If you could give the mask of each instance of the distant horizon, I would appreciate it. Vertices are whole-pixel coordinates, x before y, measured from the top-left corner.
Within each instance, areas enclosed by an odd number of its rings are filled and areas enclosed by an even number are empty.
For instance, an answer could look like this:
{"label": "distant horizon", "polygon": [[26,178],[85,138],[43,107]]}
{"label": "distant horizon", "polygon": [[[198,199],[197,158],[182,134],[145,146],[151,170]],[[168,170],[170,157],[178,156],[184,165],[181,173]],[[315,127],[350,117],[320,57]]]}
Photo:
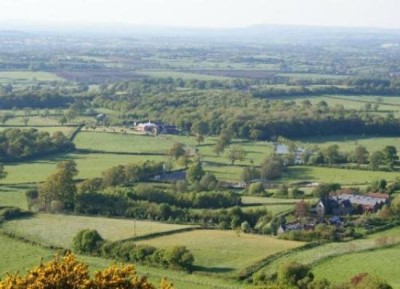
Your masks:
{"label": "distant horizon", "polygon": [[353,28],[357,27],[393,29],[400,29],[400,19],[397,14],[399,6],[398,0],[252,0],[142,0],[129,1],[125,0],[2,0],[0,4],[0,18],[2,22],[43,23],[61,24],[82,23],[86,25],[100,25],[104,23],[119,23],[132,25],[174,28],[202,29],[207,28],[215,29],[224,28],[241,28],[267,24],[271,25],[327,27],[344,27]]}
{"label": "distant horizon", "polygon": [[[157,24],[136,23],[122,22],[117,21],[111,22],[95,22],[73,21],[69,22],[59,21],[24,21],[16,20],[6,21],[0,20],[0,31],[7,31],[21,28],[29,31],[30,29],[34,30],[43,28],[46,26],[51,25],[51,30],[59,28],[68,29],[69,28],[74,29],[79,28],[81,29],[86,27],[95,28],[114,27],[139,28],[144,28],[154,30],[160,29],[175,30],[185,30],[194,31],[198,30],[213,31],[239,30],[244,29],[267,27],[296,28],[336,29],[353,30],[351,29],[360,30],[371,29],[400,31],[400,27],[370,26],[355,26],[312,24],[293,24],[271,23],[262,23],[237,26],[217,27],[219,26],[189,26],[179,25]],[[6,27],[7,25],[11,25],[11,27]]]}

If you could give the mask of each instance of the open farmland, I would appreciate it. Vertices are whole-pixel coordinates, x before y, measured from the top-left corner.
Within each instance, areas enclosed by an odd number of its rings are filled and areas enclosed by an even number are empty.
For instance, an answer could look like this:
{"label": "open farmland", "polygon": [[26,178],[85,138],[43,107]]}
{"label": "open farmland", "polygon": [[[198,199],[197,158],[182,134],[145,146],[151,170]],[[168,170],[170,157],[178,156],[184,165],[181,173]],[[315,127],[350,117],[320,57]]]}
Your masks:
{"label": "open farmland", "polygon": [[395,172],[368,171],[334,168],[317,167],[305,166],[296,166],[294,167],[289,167],[288,170],[279,181],[283,183],[287,182],[292,183],[304,181],[310,181],[332,183],[339,183],[345,185],[352,185],[365,184],[383,178],[389,181],[395,180],[399,173]]}
{"label": "open farmland", "polygon": [[379,151],[383,149],[386,145],[392,145],[396,147],[399,152],[400,148],[400,137],[387,137],[371,136],[349,135],[343,135],[341,136],[320,137],[316,138],[307,138],[298,140],[308,146],[313,146],[317,145],[322,148],[327,147],[331,145],[338,145],[341,151],[352,152],[359,145],[365,146],[369,152]]}
{"label": "open farmland", "polygon": [[27,126],[29,127],[23,126],[10,126],[4,127],[6,126],[0,126],[0,131],[11,128],[26,129],[37,129],[38,131],[42,131],[50,133],[50,135],[54,133],[59,131],[63,133],[63,134],[67,136],[68,134],[72,132],[75,127],[68,126]]}
{"label": "open farmland", "polygon": [[194,145],[194,138],[177,136],[161,135],[156,137],[148,135],[122,134],[120,133],[92,132],[87,132],[83,131],[78,134],[74,141],[77,148],[84,149],[89,149],[110,152],[125,152],[149,154],[155,153],[158,154],[167,154],[168,150],[172,147],[174,143],[179,142],[189,145]]}
{"label": "open farmland", "polygon": [[[400,246],[394,246],[396,247],[385,248],[363,252],[355,253],[348,253],[338,257],[330,258],[318,264],[313,270],[318,279],[323,278],[335,283],[344,282],[361,272],[376,275],[385,280],[395,289],[400,289],[400,268],[398,265],[398,261],[400,257]],[[332,273],[334,269],[334,275]]]}
{"label": "open farmland", "polygon": [[383,236],[393,237],[392,238],[391,242],[396,243],[400,243],[399,230],[398,228],[394,228],[383,233],[383,232],[371,235],[364,239],[354,240],[347,242],[330,243],[318,246],[314,248],[291,253],[278,258],[273,261],[261,270],[267,274],[265,275],[272,275],[277,269],[279,265],[286,262],[295,261],[299,262],[303,264],[314,265],[314,264],[318,267],[319,264],[324,264],[325,260],[330,260],[333,258],[339,258],[342,256],[346,256],[349,254],[354,254],[357,252],[363,252],[374,249],[380,248],[381,246],[377,240]]}
{"label": "open farmland", "polygon": [[212,272],[221,273],[231,272],[245,268],[260,260],[261,259],[278,252],[301,246],[303,242],[287,241],[280,240],[270,237],[242,233],[239,235],[234,231],[202,230],[187,232],[140,241],[137,243],[150,245],[162,248],[170,248],[176,245],[184,245],[192,252],[195,258],[195,265]]}
{"label": "open farmland", "polygon": [[8,82],[22,82],[43,81],[50,81],[59,80],[59,81],[63,80],[63,79],[52,73],[40,71],[26,71],[20,70],[22,71],[0,71],[0,83],[3,82],[7,83]]}
{"label": "open farmland", "polygon": [[76,233],[84,229],[93,229],[98,231],[105,239],[113,241],[121,240],[131,238],[135,236],[142,236],[159,232],[164,232],[189,228],[192,226],[169,224],[146,221],[138,221],[122,219],[115,219],[99,217],[72,216],[62,215],[40,214],[30,218],[7,222],[3,227],[4,230],[25,238],[43,244],[57,246],[65,248],[70,248],[72,244],[72,240]]}
{"label": "open farmland", "polygon": [[[4,277],[6,273],[12,273],[19,272],[23,274],[29,269],[39,265],[42,259],[45,263],[57,252],[10,238],[0,234],[0,278]],[[183,272],[145,266],[134,265],[139,275],[144,275],[148,276],[149,280],[159,285],[160,280],[165,277],[170,281],[174,283],[175,288],[181,289],[185,288],[192,289],[235,289],[239,288],[239,284],[223,279],[219,279],[208,276],[203,276],[195,274],[187,274]],[[115,262],[112,260],[96,257],[82,256],[77,256],[79,260],[89,264],[89,270],[93,273],[99,270],[103,270]]]}
{"label": "open farmland", "polygon": [[166,157],[162,156],[151,156],[129,155],[86,153],[72,153],[68,154],[62,154],[38,160],[14,163],[8,163],[5,167],[8,172],[8,174],[6,178],[2,180],[2,183],[7,184],[34,183],[43,181],[51,174],[55,171],[56,165],[59,162],[65,160],[74,160],[77,164],[77,168],[79,171],[78,178],[90,178],[99,177],[104,170],[116,165],[142,162],[147,160],[164,161]]}
{"label": "open farmland", "polygon": [[54,252],[44,249],[39,246],[34,246],[30,244],[20,241],[15,240],[4,235],[0,234],[0,280],[7,273],[15,273],[18,271],[21,273],[25,273],[27,269],[30,269],[35,266],[39,265],[41,259],[46,260],[50,259],[53,256]]}

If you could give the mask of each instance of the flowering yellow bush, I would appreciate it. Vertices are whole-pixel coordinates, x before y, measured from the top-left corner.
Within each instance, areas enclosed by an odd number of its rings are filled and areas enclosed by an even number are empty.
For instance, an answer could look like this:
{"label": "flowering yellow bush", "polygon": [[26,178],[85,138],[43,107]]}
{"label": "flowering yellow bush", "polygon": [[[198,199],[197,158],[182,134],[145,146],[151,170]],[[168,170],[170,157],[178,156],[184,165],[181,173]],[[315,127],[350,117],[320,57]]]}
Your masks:
{"label": "flowering yellow bush", "polygon": [[[131,265],[121,267],[114,265],[102,271],[96,272],[93,280],[89,276],[88,265],[78,261],[73,254],[68,254],[63,257],[56,256],[52,261],[41,265],[28,272],[26,276],[14,275],[9,275],[2,281],[0,281],[0,289],[156,289],[155,286],[148,282],[147,278],[137,276],[134,267]],[[173,289],[173,285],[162,279],[160,289]]]}

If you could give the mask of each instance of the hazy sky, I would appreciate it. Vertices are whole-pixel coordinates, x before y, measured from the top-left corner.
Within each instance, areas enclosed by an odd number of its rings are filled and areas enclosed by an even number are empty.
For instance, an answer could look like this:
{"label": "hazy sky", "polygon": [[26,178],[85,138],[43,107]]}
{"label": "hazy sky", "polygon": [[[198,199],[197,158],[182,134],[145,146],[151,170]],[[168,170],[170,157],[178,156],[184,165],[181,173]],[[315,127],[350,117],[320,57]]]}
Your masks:
{"label": "hazy sky", "polygon": [[0,20],[25,21],[89,22],[119,22],[139,24],[200,27],[234,27],[258,24],[294,24],[340,26],[359,26],[392,27],[400,28],[400,0],[0,0]]}

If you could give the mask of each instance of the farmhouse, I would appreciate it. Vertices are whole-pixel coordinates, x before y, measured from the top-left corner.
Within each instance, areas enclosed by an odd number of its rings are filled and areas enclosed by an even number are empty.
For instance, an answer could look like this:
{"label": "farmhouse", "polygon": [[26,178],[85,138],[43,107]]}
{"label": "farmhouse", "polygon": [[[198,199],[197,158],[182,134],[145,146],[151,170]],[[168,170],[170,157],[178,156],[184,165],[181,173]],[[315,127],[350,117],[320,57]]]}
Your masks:
{"label": "farmhouse", "polygon": [[295,223],[289,223],[280,225],[280,226],[277,231],[277,234],[282,234],[289,231],[300,231],[304,229],[304,228],[302,224],[298,222],[293,222]]}
{"label": "farmhouse", "polygon": [[322,198],[318,203],[315,209],[317,214],[321,217],[327,215],[346,215],[354,213],[376,212],[384,205],[389,203],[389,197],[384,194],[371,194],[367,196],[355,194],[345,193],[339,193],[339,194]]}
{"label": "farmhouse", "polygon": [[153,131],[158,130],[158,125],[149,121],[149,122],[145,123],[141,123],[139,124],[134,128],[138,131],[143,132],[155,132]]}
{"label": "farmhouse", "polygon": [[284,144],[275,144],[275,153],[278,155],[285,156],[291,154],[289,153],[293,153],[294,155],[294,164],[304,164],[304,159],[305,149],[298,147],[292,152],[290,152],[288,145]]}

